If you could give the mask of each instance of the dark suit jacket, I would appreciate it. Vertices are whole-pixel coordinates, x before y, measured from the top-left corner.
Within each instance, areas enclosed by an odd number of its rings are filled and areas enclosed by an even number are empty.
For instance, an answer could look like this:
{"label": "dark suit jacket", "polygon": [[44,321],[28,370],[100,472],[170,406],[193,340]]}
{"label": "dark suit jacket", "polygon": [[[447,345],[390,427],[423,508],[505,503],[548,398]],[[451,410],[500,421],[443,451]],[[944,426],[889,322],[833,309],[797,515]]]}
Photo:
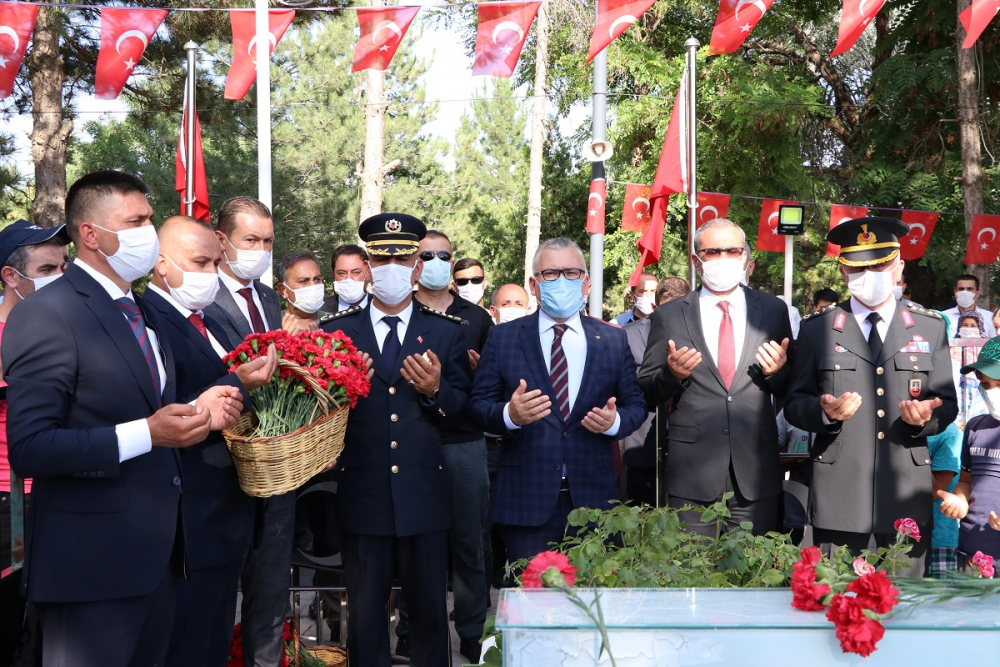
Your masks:
{"label": "dark suit jacket", "polygon": [[[760,291],[744,289],[747,308],[747,320],[744,344],[737,361],[736,374],[731,389],[727,391],[706,343],[701,321],[699,291],[693,291],[683,298],[658,306],[651,316],[649,341],[639,374],[640,383],[650,403],[674,400],[667,437],[666,487],[671,496],[702,502],[712,502],[724,492],[731,461],[740,491],[750,501],[781,494],[783,476],[780,463],[774,397],[781,398],[787,389],[791,372],[790,361],[772,376],[765,378],[755,358],[758,347],[766,342],[792,339],[787,307],[781,300]],[[678,381],[667,366],[668,340],[674,340],[677,349],[687,347],[699,350],[704,357],[685,382]]]}
{"label": "dark suit jacket", "polygon": [[[234,348],[240,344],[247,336],[253,332],[249,321],[237,304],[233,294],[220,279],[220,289],[214,303],[204,309],[204,313],[208,318],[213,320],[224,333],[229,343],[219,341],[225,347]],[[272,330],[282,328],[282,313],[280,303],[280,298],[276,291],[256,279],[253,284],[259,296],[262,306],[266,325]]]}
{"label": "dark suit jacket", "polygon": [[[656,413],[653,409],[641,426],[632,434],[621,440],[622,456],[622,463],[626,466],[636,468],[654,469],[656,464],[656,435],[653,429]],[[651,321],[648,316],[628,323],[622,327],[634,359],[637,371],[641,364],[648,342]],[[662,420],[667,420],[665,411]]]}
{"label": "dark suit jacket", "polygon": [[406,536],[448,529],[451,520],[449,480],[442,451],[440,428],[450,420],[462,419],[471,383],[471,374],[461,320],[415,305],[400,352],[400,368],[405,357],[433,350],[442,363],[441,386],[435,401],[416,392],[402,377],[398,369],[391,374],[386,374],[371,320],[370,307],[346,310],[321,321],[321,328],[327,332],[342,330],[359,349],[372,357],[375,371],[369,396],[360,398],[348,419],[344,453],[340,456],[337,510],[338,525],[345,533]]}
{"label": "dark suit jacket", "polygon": [[[254,500],[240,490],[233,461],[221,432],[213,431],[205,441],[179,451],[183,473],[182,503],[188,562],[191,569],[202,569],[242,559],[249,548],[254,520]],[[143,297],[148,309],[155,311],[161,324],[160,332],[169,342],[174,353],[177,394],[183,400],[193,400],[208,386],[218,384],[230,385],[241,390],[245,410],[253,409],[249,395],[235,374],[231,374],[211,345],[177,309],[154,291],[148,289]],[[224,348],[231,349],[225,334],[214,320],[205,316],[206,325]]]}
{"label": "dark suit jacket", "polygon": [[[885,337],[881,357],[873,360],[868,343],[851,310],[851,300],[802,320],[792,381],[784,416],[793,425],[816,434],[811,450],[813,480],[810,491],[810,523],[818,528],[863,533],[894,533],[894,520],[906,517],[926,524],[933,513],[930,461],[926,437],[940,433],[955,419],[958,409],[944,321],[915,303],[898,304]],[[862,405],[848,421],[825,426],[819,400],[822,393],[837,396],[849,391],[862,395]],[[901,421],[898,405],[901,400],[941,398],[943,403],[921,429]]]}
{"label": "dark suit jacket", "polygon": [[[580,388],[568,420],[564,420],[555,402],[550,415],[519,429],[508,431],[502,411],[523,378],[527,384],[527,391],[538,389],[550,397],[555,397],[542,352],[539,331],[539,317],[537,313],[497,326],[491,330],[478,365],[468,411],[472,422],[487,432],[504,434],[499,474],[495,489],[491,490],[491,517],[496,522],[515,525],[535,526],[544,524],[553,513],[560,490],[563,465],[565,461],[573,504],[577,507],[606,508],[617,496],[613,449],[616,439],[627,436],[639,427],[647,415],[646,405],[636,379],[635,364],[624,333],[619,329],[589,317],[581,318],[587,338],[587,356]],[[615,397],[621,425],[616,437],[591,433],[580,422],[593,407],[603,407],[611,396]]]}
{"label": "dark suit jacket", "polygon": [[[63,278],[18,304],[9,317],[4,334],[2,355],[8,388],[8,442],[11,467],[21,477],[34,478],[32,501],[27,521],[25,578],[29,600],[44,602],[80,602],[138,596],[154,591],[165,575],[175,540],[181,491],[181,478],[177,452],[159,447],[120,464],[115,425],[151,416],[157,408],[152,379],[144,356],[125,317],[103,287],[78,266],[71,266]],[[157,332],[167,380],[162,396],[163,405],[175,402],[173,355],[157,312],[139,300],[147,326]]]}

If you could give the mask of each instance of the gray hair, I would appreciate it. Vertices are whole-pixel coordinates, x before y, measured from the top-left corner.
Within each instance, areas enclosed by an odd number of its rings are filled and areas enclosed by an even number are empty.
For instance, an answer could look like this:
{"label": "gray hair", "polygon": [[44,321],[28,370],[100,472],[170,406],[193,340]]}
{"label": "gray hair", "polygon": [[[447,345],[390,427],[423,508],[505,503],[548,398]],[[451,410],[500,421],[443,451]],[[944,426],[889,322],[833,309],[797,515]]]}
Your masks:
{"label": "gray hair", "polygon": [[548,250],[552,250],[556,251],[560,250],[571,249],[575,250],[579,255],[586,272],[586,259],[580,247],[571,239],[564,237],[557,237],[542,242],[534,254],[532,262],[532,269],[533,273],[537,272],[542,253]]}
{"label": "gray hair", "polygon": [[700,240],[702,233],[709,229],[724,228],[732,228],[738,230],[741,234],[743,246],[748,248],[745,233],[737,224],[726,218],[716,218],[707,222],[697,229],[694,235],[693,246],[696,252],[700,249]]}
{"label": "gray hair", "polygon": [[319,266],[316,256],[310,251],[294,251],[288,253],[281,258],[277,265],[277,276],[279,284],[285,282],[287,271],[300,262],[305,261],[311,261]]}

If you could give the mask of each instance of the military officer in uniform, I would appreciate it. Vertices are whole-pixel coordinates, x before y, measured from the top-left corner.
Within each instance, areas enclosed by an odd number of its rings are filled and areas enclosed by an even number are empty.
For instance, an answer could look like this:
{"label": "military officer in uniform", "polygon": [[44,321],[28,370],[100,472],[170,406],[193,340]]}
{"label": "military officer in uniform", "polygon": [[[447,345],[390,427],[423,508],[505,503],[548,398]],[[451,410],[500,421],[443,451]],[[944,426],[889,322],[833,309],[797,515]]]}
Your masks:
{"label": "military officer in uniform", "polygon": [[810,316],[802,322],[785,415],[791,424],[817,435],[811,449],[813,477],[810,505],[810,523],[814,528],[814,540],[827,550],[841,544],[856,552],[867,547],[872,536],[880,547],[895,540],[895,520],[910,517],[918,523],[925,538],[914,546],[907,575],[922,577],[924,558],[929,547],[933,505],[931,469],[926,437],[941,433],[957,416],[957,404],[944,323],[938,315],[916,304],[897,301],[892,292],[904,269],[899,254],[899,239],[909,231],[906,225],[895,219],[874,217],[847,221],[829,232],[827,241],[840,245],[839,263],[852,297]]}
{"label": "military officer in uniform", "polygon": [[410,603],[411,664],[432,667],[448,667],[450,658],[446,592],[448,533],[451,518],[448,473],[442,451],[440,427],[462,417],[471,387],[471,371],[460,319],[413,303],[413,288],[423,269],[416,250],[427,229],[417,217],[389,212],[365,219],[358,234],[366,244],[373,298],[365,308],[355,307],[321,319],[320,326],[326,332],[341,330],[372,360],[371,392],[350,411],[344,451],[340,458],[337,520],[340,527],[349,606],[348,649],[350,664],[381,667],[390,665],[386,606],[395,573]]}

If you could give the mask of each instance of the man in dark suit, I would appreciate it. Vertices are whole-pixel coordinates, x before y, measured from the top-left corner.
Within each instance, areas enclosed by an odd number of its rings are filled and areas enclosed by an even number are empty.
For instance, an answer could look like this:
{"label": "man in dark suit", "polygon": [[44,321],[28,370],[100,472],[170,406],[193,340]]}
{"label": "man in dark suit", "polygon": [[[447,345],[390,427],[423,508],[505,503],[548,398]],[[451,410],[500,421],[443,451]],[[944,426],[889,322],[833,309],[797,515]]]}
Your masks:
{"label": "man in dark suit", "polygon": [[504,434],[499,476],[491,495],[491,519],[501,525],[509,562],[533,556],[564,536],[568,514],[575,506],[606,509],[617,496],[613,449],[616,439],[636,431],[646,417],[647,405],[636,380],[635,365],[623,331],[580,313],[590,286],[583,254],[575,243],[563,237],[543,242],[534,256],[531,288],[540,304],[540,312],[493,328],[480,358],[468,411],[473,423],[487,432]]}
{"label": "man in dark suit", "polygon": [[815,542],[827,551],[840,544],[855,552],[867,548],[872,535],[879,547],[896,540],[895,520],[908,517],[918,522],[925,539],[913,544],[907,576],[923,576],[933,512],[931,461],[926,438],[943,432],[955,418],[958,410],[945,324],[940,316],[913,303],[901,304],[892,293],[902,274],[904,262],[899,257],[899,239],[910,231],[906,225],[892,218],[863,218],[843,223],[829,232],[828,241],[840,245],[839,261],[852,298],[805,318],[800,332],[791,388],[784,412],[789,423],[816,434],[810,453],[813,474],[809,513]]}
{"label": "man in dark suit", "polygon": [[338,514],[349,606],[348,649],[350,664],[381,667],[391,664],[386,609],[395,572],[409,601],[411,663],[423,667],[447,667],[450,663],[446,598],[448,531],[451,519],[448,473],[442,448],[441,426],[462,417],[471,383],[467,347],[460,319],[414,304],[412,287],[421,275],[422,265],[417,256],[418,243],[427,231],[419,219],[403,214],[384,213],[364,220],[358,234],[366,243],[373,289],[371,303],[365,308],[349,309],[328,317],[320,326],[326,332],[341,330],[372,360],[372,385],[369,397],[360,399],[348,418],[344,452],[339,459]]}
{"label": "man in dark suit", "polygon": [[367,267],[368,255],[366,251],[358,245],[350,244],[342,244],[334,250],[331,261],[334,283],[334,294],[327,296],[324,301],[323,310],[330,313],[335,313],[354,307],[366,307],[368,300],[368,289]]}
{"label": "man in dark suit", "polygon": [[[280,299],[276,292],[258,279],[271,268],[274,235],[271,214],[264,204],[250,197],[237,197],[226,200],[219,212],[216,232],[224,259],[219,265],[220,288],[214,303],[204,308],[204,313],[220,327],[232,347],[236,347],[250,334],[281,328]],[[241,615],[244,656],[247,667],[272,667],[279,661],[283,651],[282,633],[290,583],[295,504],[295,492],[257,500],[253,545],[248,553],[241,580],[243,597]]]}
{"label": "man in dark suit", "polygon": [[157,258],[157,242],[145,185],[138,178],[107,170],[85,175],[70,188],[66,201],[67,229],[77,248],[77,259],[63,277],[25,300],[12,311],[5,330],[2,354],[8,388],[8,431],[11,467],[19,476],[33,478],[33,500],[27,520],[25,579],[28,599],[34,602],[40,618],[43,665],[119,666],[163,664],[170,633],[178,585],[185,567],[183,529],[180,508],[183,475],[177,450],[204,440],[210,429],[230,426],[242,408],[239,391],[230,386],[212,387],[190,404],[174,404],[176,389],[172,350],[162,334],[164,324],[131,290],[130,282],[148,273]]}
{"label": "man in dark suit", "polygon": [[[701,275],[702,288],[653,311],[648,345],[638,377],[650,403],[673,401],[667,440],[666,485],[670,507],[703,506],[719,501],[730,491],[728,529],[735,529],[744,521],[752,522],[755,535],[776,529],[783,478],[780,462],[774,400],[786,392],[790,374],[786,353],[792,334],[786,305],[777,298],[739,285],[748,264],[744,232],[730,220],[718,219],[705,224],[695,233],[693,259]],[[689,529],[713,537],[716,532],[715,522],[701,523],[699,510],[689,510],[681,514]]]}
{"label": "man in dark suit", "polygon": [[[240,490],[232,458],[221,433],[213,432],[203,442],[179,451],[185,481],[182,505],[188,561],[188,578],[181,582],[167,665],[182,667],[196,664],[223,666],[227,660],[235,617],[238,579],[250,544],[254,517],[254,501]],[[221,359],[230,349],[227,337],[212,319],[204,315],[203,309],[212,303],[220,287],[216,272],[222,253],[210,224],[183,216],[168,217],[158,230],[159,254],[144,300],[162,323],[161,332],[175,354],[176,393],[181,397],[197,393],[202,387],[215,383],[229,384],[242,392],[244,406],[250,406],[248,391],[267,383],[277,366],[277,354],[273,353],[241,366],[232,374]]]}

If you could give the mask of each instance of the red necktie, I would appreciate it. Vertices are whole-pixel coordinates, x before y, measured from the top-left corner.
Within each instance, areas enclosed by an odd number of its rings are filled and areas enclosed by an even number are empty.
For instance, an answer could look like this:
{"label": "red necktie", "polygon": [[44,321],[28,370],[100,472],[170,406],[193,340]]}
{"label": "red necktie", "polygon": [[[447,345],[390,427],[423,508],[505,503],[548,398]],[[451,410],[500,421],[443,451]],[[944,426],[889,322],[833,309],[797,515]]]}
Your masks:
{"label": "red necktie", "polygon": [[255,303],[253,297],[253,293],[251,287],[246,287],[236,291],[247,301],[250,319],[254,333],[265,333],[267,329],[260,312]]}
{"label": "red necktie", "polygon": [[206,340],[210,340],[209,337],[206,326],[202,317],[196,313],[192,313],[188,318],[194,327],[204,336]]}
{"label": "red necktie", "polygon": [[736,373],[735,348],[732,320],[729,313],[730,304],[726,301],[720,301],[718,305],[723,310],[723,316],[720,324],[718,350],[718,370],[728,391],[731,387]]}
{"label": "red necktie", "polygon": [[557,403],[564,420],[569,418],[570,411],[568,389],[568,365],[561,342],[568,325],[564,324],[557,324],[553,327],[554,333],[550,358],[550,380],[554,390]]}

